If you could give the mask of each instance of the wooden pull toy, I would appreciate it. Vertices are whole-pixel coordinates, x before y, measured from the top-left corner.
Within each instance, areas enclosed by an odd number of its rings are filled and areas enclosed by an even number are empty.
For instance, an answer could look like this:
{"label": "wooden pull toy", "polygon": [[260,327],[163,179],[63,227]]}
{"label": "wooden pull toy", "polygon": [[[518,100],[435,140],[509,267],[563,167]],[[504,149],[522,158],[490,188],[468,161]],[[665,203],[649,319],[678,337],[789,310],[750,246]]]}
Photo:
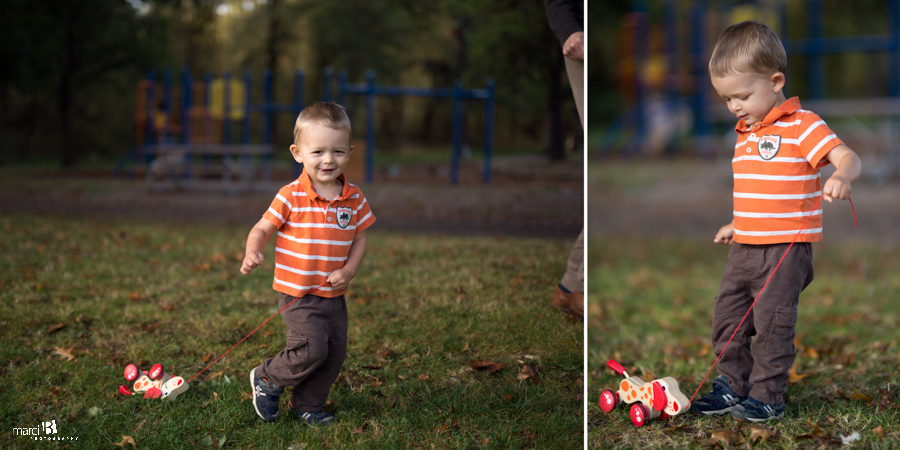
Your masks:
{"label": "wooden pull toy", "polygon": [[119,392],[123,395],[135,395],[144,394],[144,398],[165,398],[173,401],[177,396],[187,391],[189,387],[189,383],[180,376],[173,376],[165,372],[165,370],[162,364],[155,364],[149,371],[141,371],[135,364],[130,364],[126,366],[123,375],[127,381],[134,381],[131,391],[125,386],[119,386]]}
{"label": "wooden pull toy", "polygon": [[621,381],[618,391],[604,390],[600,395],[600,408],[605,412],[611,412],[620,404],[625,403],[632,404],[630,411],[630,417],[633,424],[637,427],[643,427],[647,421],[657,418],[666,419],[685,412],[689,409],[690,401],[684,394],[680,392],[678,382],[672,377],[661,378],[648,383],[637,377],[630,376],[620,364],[610,359],[607,365],[618,373],[626,377]]}

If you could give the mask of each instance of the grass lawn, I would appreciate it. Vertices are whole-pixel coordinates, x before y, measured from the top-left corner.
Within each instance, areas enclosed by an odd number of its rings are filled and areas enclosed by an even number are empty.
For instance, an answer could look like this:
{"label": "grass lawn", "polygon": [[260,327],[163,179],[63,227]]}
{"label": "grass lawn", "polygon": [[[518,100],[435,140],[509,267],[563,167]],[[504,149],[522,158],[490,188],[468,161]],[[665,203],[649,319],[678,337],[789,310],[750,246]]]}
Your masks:
{"label": "grass lawn", "polygon": [[[875,449],[900,447],[900,354],[900,259],[895,248],[879,248],[856,244],[814,244],[815,280],[800,297],[795,373],[786,396],[786,420],[764,425],[776,435],[749,443],[753,430],[728,416],[700,418],[686,413],[667,421],[654,421],[639,429],[632,425],[626,408],[620,407],[607,415],[597,405],[601,390],[617,386],[622,377],[604,366],[611,357],[624,365],[629,374],[648,381],[670,375],[679,380],[683,392],[690,398],[716,358],[709,349],[713,305],[729,248],[704,241],[622,238],[593,238],[589,244],[588,430],[590,448],[709,448],[718,445],[708,439],[731,434],[730,445],[736,448],[812,448],[842,446],[842,437],[858,431],[860,438],[853,446]],[[697,396],[710,392],[715,370]]]}
{"label": "grass lawn", "polygon": [[[266,265],[247,277],[238,273],[248,227],[4,214],[0,219],[0,427],[3,448],[149,448],[256,448],[261,449],[366,448],[581,448],[583,444],[583,325],[569,321],[549,305],[553,289],[562,273],[572,242],[562,241],[369,233],[369,252],[348,297],[350,323],[348,356],[325,409],[338,417],[338,425],[320,430],[304,425],[287,410],[288,394],[282,397],[282,416],[276,423],[264,423],[251,408],[248,371],[284,346],[285,323],[278,316],[194,381],[188,391],[173,402],[118,394],[125,365],[133,361],[146,371],[153,363],[163,363],[170,373],[190,378],[277,311],[277,294],[271,289],[274,249],[271,241],[266,250]],[[50,444],[15,435],[14,428],[36,427],[55,419],[58,438],[79,438]],[[506,366],[493,373],[471,368],[470,360],[489,360]],[[525,365],[537,374],[529,378],[517,377]]]}

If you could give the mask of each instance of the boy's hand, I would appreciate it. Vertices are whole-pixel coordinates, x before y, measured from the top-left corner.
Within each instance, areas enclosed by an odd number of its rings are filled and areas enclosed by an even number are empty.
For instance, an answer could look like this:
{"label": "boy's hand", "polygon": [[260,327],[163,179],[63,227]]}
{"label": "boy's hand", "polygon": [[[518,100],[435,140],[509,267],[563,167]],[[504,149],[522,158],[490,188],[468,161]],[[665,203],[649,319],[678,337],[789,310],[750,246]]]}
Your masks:
{"label": "boy's hand", "polygon": [[330,283],[335,290],[341,291],[347,289],[350,281],[354,276],[349,269],[345,268],[341,268],[334,271],[326,277],[326,281]]}
{"label": "boy's hand", "polygon": [[715,237],[714,242],[729,245],[731,245],[733,241],[734,231],[733,225],[734,224],[730,223],[720,228],[718,232]]}
{"label": "boy's hand", "polygon": [[264,255],[260,252],[247,252],[241,266],[240,272],[245,275],[248,274],[257,267],[261,266],[264,261]]}
{"label": "boy's hand", "polygon": [[842,200],[846,200],[850,197],[851,189],[850,181],[845,178],[834,174],[826,181],[822,191],[823,199],[831,204],[834,198]]}

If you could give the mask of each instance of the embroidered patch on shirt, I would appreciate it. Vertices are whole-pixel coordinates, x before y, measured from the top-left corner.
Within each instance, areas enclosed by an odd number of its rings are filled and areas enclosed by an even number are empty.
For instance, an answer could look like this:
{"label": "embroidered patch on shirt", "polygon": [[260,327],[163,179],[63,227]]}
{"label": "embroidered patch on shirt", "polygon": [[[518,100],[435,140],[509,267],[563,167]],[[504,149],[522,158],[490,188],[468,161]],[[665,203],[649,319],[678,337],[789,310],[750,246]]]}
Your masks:
{"label": "embroidered patch on shirt", "polygon": [[761,158],[765,160],[771,160],[777,154],[780,147],[781,139],[781,135],[764,135],[759,139],[758,148],[758,152]]}
{"label": "embroidered patch on shirt", "polygon": [[352,209],[348,207],[337,207],[337,211],[336,213],[338,221],[338,225],[342,228],[346,228],[350,224],[352,215]]}

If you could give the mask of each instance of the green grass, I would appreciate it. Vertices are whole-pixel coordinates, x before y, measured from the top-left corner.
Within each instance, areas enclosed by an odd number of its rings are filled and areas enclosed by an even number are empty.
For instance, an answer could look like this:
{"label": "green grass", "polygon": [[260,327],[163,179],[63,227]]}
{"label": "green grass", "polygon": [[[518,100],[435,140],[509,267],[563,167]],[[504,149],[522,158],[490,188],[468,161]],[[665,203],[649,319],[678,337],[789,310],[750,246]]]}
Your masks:
{"label": "green grass", "polygon": [[[346,361],[325,408],[339,419],[338,425],[320,430],[308,427],[288,413],[287,398],[282,396],[282,416],[276,423],[264,423],[251,408],[247,375],[252,368],[283,347],[285,326],[278,316],[193,382],[189,390],[173,402],[118,395],[124,366],[133,361],[146,370],[159,361],[175,374],[190,378],[205,366],[203,359],[218,356],[277,311],[277,295],[271,288],[274,253],[272,243],[266,248],[266,265],[247,277],[238,273],[247,227],[6,214],[0,217],[0,434],[4,448],[46,448],[49,444],[14,435],[15,427],[34,427],[55,418],[59,436],[79,439],[51,444],[60,448],[112,448],[130,435],[139,448],[368,448],[581,448],[583,444],[583,365],[581,324],[568,321],[548,304],[573,243],[562,241],[369,233],[369,252],[347,299],[350,314],[349,347]],[[468,362],[479,358],[505,364],[501,371],[491,374],[471,369]],[[538,368],[538,379],[517,380],[517,373],[525,363]],[[54,354],[57,348],[70,349],[76,359],[69,361]]]}
{"label": "green grass", "polygon": [[[667,421],[655,421],[638,430],[631,423],[626,408],[620,407],[608,414],[601,411],[597,403],[601,390],[615,386],[622,377],[604,366],[611,357],[621,362],[631,374],[649,381],[654,377],[672,376],[679,380],[683,392],[690,398],[716,358],[709,350],[713,303],[725,265],[728,248],[703,241],[596,237],[589,242],[588,377],[588,423],[590,448],[709,448],[701,444],[716,429],[739,431],[739,422],[727,416],[701,418],[686,413]],[[824,437],[838,438],[859,431],[858,448],[900,448],[900,395],[900,371],[900,263],[896,248],[877,248],[854,244],[814,244],[815,281],[801,295],[797,330],[800,346],[794,368],[797,374],[808,375],[788,387],[785,421],[765,424],[779,433],[762,444],[754,443],[752,448],[817,448],[820,444],[835,445]],[[698,396],[708,393],[715,371],[705,383]],[[816,426],[823,434],[817,440],[801,437],[815,432]],[[740,432],[746,440],[751,434],[746,426]],[[875,430],[880,426],[884,433],[883,439]]]}

